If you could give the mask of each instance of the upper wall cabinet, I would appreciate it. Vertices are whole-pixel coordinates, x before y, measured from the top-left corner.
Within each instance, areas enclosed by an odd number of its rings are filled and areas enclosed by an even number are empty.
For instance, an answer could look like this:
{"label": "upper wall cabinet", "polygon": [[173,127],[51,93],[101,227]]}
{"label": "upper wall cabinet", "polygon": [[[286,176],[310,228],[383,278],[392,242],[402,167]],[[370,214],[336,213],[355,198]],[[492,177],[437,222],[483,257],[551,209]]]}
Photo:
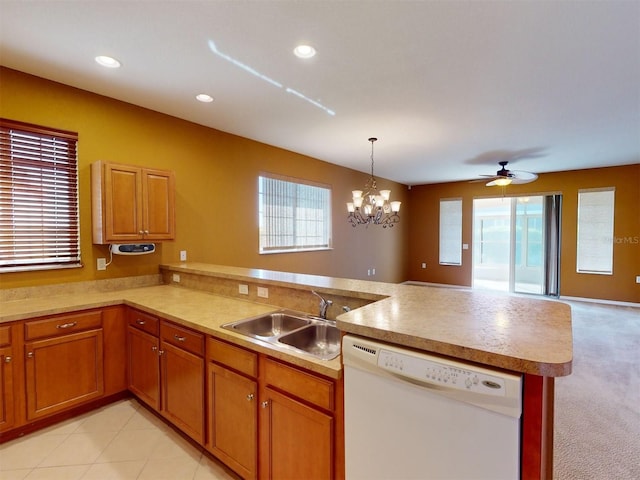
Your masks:
{"label": "upper wall cabinet", "polygon": [[175,239],[175,172],[99,161],[91,165],[92,183],[92,231],[94,244],[123,243],[170,240]]}

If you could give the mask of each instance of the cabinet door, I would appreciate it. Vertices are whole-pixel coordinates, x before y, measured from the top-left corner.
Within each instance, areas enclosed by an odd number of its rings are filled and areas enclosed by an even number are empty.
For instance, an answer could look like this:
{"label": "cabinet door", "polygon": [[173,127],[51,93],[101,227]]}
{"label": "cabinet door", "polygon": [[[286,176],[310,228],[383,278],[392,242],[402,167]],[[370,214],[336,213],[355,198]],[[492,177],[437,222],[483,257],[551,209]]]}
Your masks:
{"label": "cabinet door", "polygon": [[333,417],[266,387],[260,399],[260,477],[266,479],[270,478],[307,479],[333,479]]}
{"label": "cabinet door", "polygon": [[25,343],[25,355],[27,410],[27,419],[32,420],[45,416],[102,396],[104,391],[103,362],[103,333],[100,329]]}
{"label": "cabinet door", "polygon": [[257,386],[256,382],[210,362],[207,367],[208,377],[208,404],[209,434],[207,446],[209,450],[244,478],[249,479],[256,478],[257,454]]}
{"label": "cabinet door", "polygon": [[129,390],[133,393],[140,399],[156,410],[160,411],[160,383],[159,350],[159,339],[132,326],[128,326],[127,357],[128,385]]}
{"label": "cabinet door", "polygon": [[0,431],[8,430],[14,426],[13,378],[13,364],[12,351],[11,347],[0,348]]}
{"label": "cabinet door", "polygon": [[161,342],[162,395],[162,406],[161,413],[176,426],[201,444],[204,444],[204,362],[203,358],[181,349],[166,342]]}
{"label": "cabinet door", "polygon": [[124,165],[104,164],[104,219],[105,237],[106,242],[132,241],[142,239],[144,234],[143,221],[143,197],[142,172],[140,168]]}
{"label": "cabinet door", "polygon": [[142,187],[144,207],[143,210],[143,228],[145,240],[167,240],[175,238],[175,181],[173,172],[167,171],[146,169],[142,171]]}

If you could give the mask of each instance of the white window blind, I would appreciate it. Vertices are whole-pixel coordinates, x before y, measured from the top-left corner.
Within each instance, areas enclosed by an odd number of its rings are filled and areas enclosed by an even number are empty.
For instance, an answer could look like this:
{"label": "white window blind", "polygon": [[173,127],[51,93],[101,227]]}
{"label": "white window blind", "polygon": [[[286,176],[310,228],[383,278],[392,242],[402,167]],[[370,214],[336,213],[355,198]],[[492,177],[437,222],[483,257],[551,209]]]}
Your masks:
{"label": "white window blind", "polygon": [[259,211],[260,253],[269,253],[326,249],[330,248],[331,234],[331,191],[328,187],[299,180],[269,175],[259,176]]}
{"label": "white window blind", "polygon": [[605,189],[599,189],[579,190],[578,195],[577,258],[577,271],[581,273],[606,274],[612,274],[613,262],[614,207],[615,193],[614,187]]}
{"label": "white window blind", "polygon": [[439,239],[439,263],[445,265],[462,265],[462,199],[441,199],[440,204]]}
{"label": "white window blind", "polygon": [[0,118],[0,272],[76,267],[81,266],[80,259],[77,167],[77,134],[27,124]]}

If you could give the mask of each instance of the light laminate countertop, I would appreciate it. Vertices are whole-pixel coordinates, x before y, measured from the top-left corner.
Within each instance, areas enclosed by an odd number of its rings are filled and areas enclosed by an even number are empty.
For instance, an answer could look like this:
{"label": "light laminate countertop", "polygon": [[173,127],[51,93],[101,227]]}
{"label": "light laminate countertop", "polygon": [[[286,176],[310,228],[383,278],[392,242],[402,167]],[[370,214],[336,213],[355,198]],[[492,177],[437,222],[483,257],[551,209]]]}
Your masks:
{"label": "light laminate countertop", "polygon": [[[274,285],[305,290],[316,290],[323,294],[365,299],[373,303],[337,316],[337,325],[342,331],[412,348],[513,371],[551,377],[570,375],[572,360],[572,340],[571,311],[568,305],[558,301],[450,288],[394,284],[195,263],[162,265],[162,271],[187,273],[230,280],[249,281],[267,286]],[[222,324],[276,310],[274,306],[229,298],[171,285],[161,285],[104,292],[48,296],[3,302],[0,312],[0,323],[84,309],[125,304],[290,362],[334,378],[341,376],[341,360],[321,361],[293,352],[281,352],[262,342],[221,328]]]}

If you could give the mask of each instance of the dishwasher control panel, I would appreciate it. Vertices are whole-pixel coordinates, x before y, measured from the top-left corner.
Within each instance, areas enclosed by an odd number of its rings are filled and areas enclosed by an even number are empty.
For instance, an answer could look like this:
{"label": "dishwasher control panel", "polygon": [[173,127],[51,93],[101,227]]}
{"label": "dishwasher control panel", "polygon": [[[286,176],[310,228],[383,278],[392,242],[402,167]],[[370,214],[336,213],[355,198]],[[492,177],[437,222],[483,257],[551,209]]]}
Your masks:
{"label": "dishwasher control panel", "polygon": [[434,359],[414,356],[381,348],[378,352],[377,366],[391,373],[424,383],[439,386],[472,392],[484,395],[501,396],[507,395],[504,379],[474,370],[466,369],[463,365],[458,366],[449,361],[441,363]]}

